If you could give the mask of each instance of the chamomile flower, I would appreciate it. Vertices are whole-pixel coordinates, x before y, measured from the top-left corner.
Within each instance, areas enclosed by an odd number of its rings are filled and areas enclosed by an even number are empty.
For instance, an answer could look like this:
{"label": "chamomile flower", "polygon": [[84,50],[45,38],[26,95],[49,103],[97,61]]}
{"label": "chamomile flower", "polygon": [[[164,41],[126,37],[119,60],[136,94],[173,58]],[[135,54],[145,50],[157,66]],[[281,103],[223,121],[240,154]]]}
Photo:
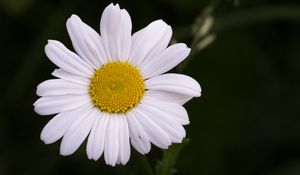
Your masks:
{"label": "chamomile flower", "polygon": [[34,110],[41,115],[51,115],[56,114],[44,128],[41,134],[41,139],[47,144],[53,143],[62,138],[60,150],[60,155],[70,155],[75,152],[88,136],[86,150],[89,159],[97,160],[103,155],[107,165],[126,164],[130,157],[131,144],[141,154],[149,153],[151,147],[151,143],[160,148],[166,149],[173,143],[180,143],[186,134],[183,125],[189,124],[188,114],[182,105],[193,97],[198,97],[201,93],[200,85],[193,79],[188,76],[174,73],[165,73],[177,65],[187,57],[190,50],[185,44],[181,43],[168,46],[172,33],[171,27],[161,20],[154,21],[146,27],[131,35],[132,25],[130,16],[125,9],[120,9],[119,5],[110,4],[103,12],[100,23],[100,34],[81,21],[78,16],[72,15],[67,21],[67,29],[76,53],[71,51],[58,41],[49,40],[45,48],[46,55],[58,68],[51,74],[57,78],[44,81],[37,88],[37,95],[41,97],[34,103]]}

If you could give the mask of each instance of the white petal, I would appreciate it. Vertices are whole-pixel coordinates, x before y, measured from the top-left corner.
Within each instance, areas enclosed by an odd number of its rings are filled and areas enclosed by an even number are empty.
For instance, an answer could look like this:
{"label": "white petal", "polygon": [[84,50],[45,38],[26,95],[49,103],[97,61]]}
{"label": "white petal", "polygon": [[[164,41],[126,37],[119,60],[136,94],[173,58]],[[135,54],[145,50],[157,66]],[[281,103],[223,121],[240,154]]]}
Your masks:
{"label": "white petal", "polygon": [[46,144],[50,144],[55,142],[62,137],[68,127],[70,123],[71,119],[69,116],[70,115],[62,115],[62,113],[61,113],[59,114],[58,114],[50,120],[47,124],[43,129],[41,133],[41,140],[43,140]]}
{"label": "white petal", "polygon": [[67,29],[72,42],[74,48],[80,57],[82,58],[92,66],[92,67],[96,69],[107,62],[107,55],[106,55],[102,45],[100,35],[95,31],[87,25],[81,21],[81,20],[78,16],[74,15],[72,15],[67,21]]}
{"label": "white petal", "polygon": [[115,166],[117,162],[119,153],[119,125],[120,121],[119,120],[119,116],[114,114],[110,114],[107,130],[106,134],[105,143],[104,156],[105,160],[108,165]]}
{"label": "white petal", "polygon": [[58,41],[52,40],[48,40],[48,44],[45,47],[45,51],[48,58],[56,65],[62,69],[70,73],[80,76],[86,77],[90,78],[93,73],[93,71],[91,67],[84,61],[74,53],[67,49],[63,44]]}
{"label": "white petal", "polygon": [[131,19],[127,11],[123,9],[122,10],[120,9],[118,4],[114,6],[115,5],[111,4],[105,8],[102,15],[100,25],[100,29],[102,38],[101,38],[105,48],[107,54],[110,61],[124,61],[128,59],[131,46],[131,32],[132,26]]}
{"label": "white petal", "polygon": [[34,108],[35,112],[41,115],[48,115],[55,114],[57,113],[75,109],[81,106],[90,102],[90,97],[87,95],[63,95],[61,96],[48,96],[39,98],[34,104]]}
{"label": "white petal", "polygon": [[[142,103],[140,106],[141,109],[161,128],[167,133],[170,138],[172,142],[177,143],[181,143],[182,140],[185,136],[185,131],[181,124],[177,122],[174,118],[168,111],[174,110],[171,108],[169,108],[162,111],[152,105],[153,101],[152,102],[151,98],[143,98]],[[160,105],[160,101],[154,101],[156,102],[159,103],[156,105]]]}
{"label": "white petal", "polygon": [[182,105],[184,104],[192,98],[193,98],[193,96],[185,95],[186,94],[181,94],[173,92],[164,91],[160,90],[147,90],[146,92],[147,96],[149,96],[158,100],[175,103]]}
{"label": "white petal", "polygon": [[[142,154],[145,154],[149,152],[151,148],[151,145],[149,137],[142,127],[140,123],[137,121],[136,117],[130,110],[126,115],[129,127],[130,135],[132,145],[136,150]],[[137,117],[139,117],[138,115]]]}
{"label": "white petal", "polygon": [[119,158],[118,158],[121,164],[125,165],[128,161],[130,157],[130,151],[129,134],[129,130],[127,120],[125,116],[126,115],[120,115],[119,120],[120,124],[119,125]]}
{"label": "white petal", "polygon": [[37,95],[42,96],[55,96],[59,95],[76,94],[88,94],[88,86],[84,86],[71,82],[60,79],[54,79],[50,80],[47,80],[43,82],[37,86]]}
{"label": "white petal", "polygon": [[178,43],[173,45],[169,47],[163,52],[159,55],[157,55],[151,58],[147,63],[142,65],[140,68],[145,79],[159,75],[168,71],[175,67],[177,65],[185,59],[189,54],[191,49],[186,46],[186,45],[182,43]]}
{"label": "white petal", "polygon": [[140,105],[139,105],[134,108],[130,111],[134,114],[132,115],[138,116],[136,118],[142,126],[143,128],[146,132],[150,139],[153,144],[159,147],[164,149],[168,148],[169,145],[171,145],[171,141],[167,133],[163,130],[154,122],[153,122],[151,118],[145,114],[145,113],[140,107]]}
{"label": "white petal", "polygon": [[55,69],[52,73],[52,75],[58,78],[68,81],[81,85],[88,86],[90,85],[90,79],[85,77],[75,75],[65,71],[61,69]]}
{"label": "white petal", "polygon": [[145,28],[133,35],[132,43],[132,47],[130,55],[129,62],[134,65],[137,66],[142,63],[142,62],[145,58],[157,45],[161,40],[161,39],[165,37],[165,35],[169,35],[169,27],[165,22],[161,20],[158,20],[151,23]]}
{"label": "white petal", "polygon": [[66,156],[66,155],[70,155],[74,153],[84,141],[85,139],[88,135],[93,125],[95,120],[97,119],[97,115],[95,115],[95,112],[98,113],[97,108],[92,108],[92,109],[84,114],[80,114],[82,115],[74,122],[72,124],[67,130],[62,140],[60,150],[60,154]]}
{"label": "white petal", "polygon": [[98,160],[101,156],[103,152],[105,143],[106,134],[109,117],[107,113],[100,113],[98,117],[98,121],[94,124],[88,139],[87,148],[87,154],[89,159],[91,159]]}
{"label": "white petal", "polygon": [[121,41],[121,49],[119,57],[119,61],[126,61],[129,59],[131,47],[131,38],[132,24],[130,16],[126,10],[124,9],[122,9],[121,12],[121,24],[122,28]]}
{"label": "white petal", "polygon": [[95,136],[96,132],[95,132],[97,129],[99,120],[102,118],[102,115],[99,115],[96,119],[92,127],[90,134],[89,133],[86,149],[87,155],[89,159],[93,159],[94,155],[93,154],[93,150],[92,150],[94,146],[95,144],[96,146],[95,139],[96,141]]}
{"label": "white petal", "polygon": [[154,90],[161,90],[178,93],[196,97],[199,97],[201,94],[201,88],[197,81],[190,77],[185,75],[179,74],[168,73],[168,74],[159,75],[159,76],[151,78],[145,81],[145,82],[147,89]]}
{"label": "white petal", "polygon": [[41,140],[43,140],[46,144],[50,144],[55,142],[62,137],[65,133],[65,132],[74,121],[76,121],[79,116],[84,115],[90,107],[89,105],[85,105],[75,110],[65,112],[57,114],[56,116],[51,119],[43,129],[41,133]]}
{"label": "white petal", "polygon": [[[131,145],[140,153],[143,155],[147,154],[150,150],[151,149],[151,145],[150,141],[145,142],[147,141],[141,139],[139,140],[132,137],[130,141],[131,141]],[[147,146],[147,148],[146,149],[145,145],[150,145],[149,147],[149,151]]]}
{"label": "white petal", "polygon": [[139,69],[143,72],[144,67],[146,67],[149,63],[153,63],[153,59],[154,60],[158,61],[157,60],[161,61],[161,60],[157,58],[159,58],[163,52],[167,47],[171,39],[172,35],[172,28],[169,26],[167,26],[165,31],[160,40],[151,50],[146,56],[144,60],[138,66]]}
{"label": "white petal", "polygon": [[179,104],[174,103],[170,102],[160,101],[162,100],[156,99],[151,97],[146,94],[143,99],[144,103],[145,102],[152,107],[160,111],[164,112],[172,118],[182,125],[186,125],[190,123],[189,122],[188,114],[185,108]]}

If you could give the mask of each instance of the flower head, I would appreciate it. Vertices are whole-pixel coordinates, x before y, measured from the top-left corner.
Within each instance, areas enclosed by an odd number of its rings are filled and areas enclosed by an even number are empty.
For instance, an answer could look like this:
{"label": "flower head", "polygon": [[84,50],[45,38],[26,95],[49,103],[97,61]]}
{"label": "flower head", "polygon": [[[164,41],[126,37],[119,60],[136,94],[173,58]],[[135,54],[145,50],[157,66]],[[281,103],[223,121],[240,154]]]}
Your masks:
{"label": "flower head", "polygon": [[60,150],[61,155],[69,155],[75,152],[88,136],[86,151],[89,159],[98,160],[103,153],[106,163],[113,166],[120,163],[124,165],[128,162],[130,155],[130,143],[141,155],[149,152],[152,144],[165,149],[173,143],[180,143],[185,136],[185,130],[182,126],[189,123],[187,112],[182,105],[193,97],[198,97],[201,93],[200,85],[193,79],[184,75],[172,73],[163,74],[173,68],[187,57],[190,50],[185,44],[181,43],[168,46],[172,33],[171,27],[161,20],[154,21],[146,27],[131,35],[132,24],[128,12],[117,5],[110,4],[103,12],[100,24],[100,34],[81,21],[78,16],[72,15],[67,21],[67,29],[76,53],[69,50],[59,41],[50,40],[45,47],[46,54],[51,61],[60,68],[51,73],[57,78],[42,82],[37,88],[37,95],[42,96],[34,104],[35,111],[41,115],[49,115],[56,114],[44,128],[41,134],[41,139],[47,144],[53,143],[62,138]]}

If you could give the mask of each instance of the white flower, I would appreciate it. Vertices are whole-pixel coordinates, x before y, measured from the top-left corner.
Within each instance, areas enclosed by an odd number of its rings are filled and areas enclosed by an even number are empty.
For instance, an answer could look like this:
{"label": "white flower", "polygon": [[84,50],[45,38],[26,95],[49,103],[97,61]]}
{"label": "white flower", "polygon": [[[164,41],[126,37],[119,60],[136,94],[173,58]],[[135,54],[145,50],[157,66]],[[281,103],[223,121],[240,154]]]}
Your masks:
{"label": "white flower", "polygon": [[42,96],[34,104],[34,110],[41,115],[57,114],[44,128],[41,134],[41,139],[47,144],[53,143],[62,138],[60,150],[60,155],[69,155],[75,152],[88,136],[86,151],[89,159],[98,160],[103,153],[107,164],[114,166],[120,163],[124,165],[128,162],[130,155],[130,143],[141,155],[150,152],[151,143],[161,148],[165,149],[173,143],[180,143],[185,136],[185,130],[182,125],[189,124],[188,114],[182,105],[193,97],[200,97],[201,90],[200,85],[193,79],[184,75],[172,73],[163,74],[171,69],[185,59],[191,50],[184,44],[180,43],[167,47],[173,33],[171,27],[161,20],[154,21],[144,28],[131,36],[132,25],[130,16],[125,9],[120,9],[118,5],[110,4],[103,12],[100,24],[100,35],[86,24],[76,15],[72,15],[67,21],[67,29],[76,53],[69,50],[59,41],[50,40],[45,47],[46,54],[51,61],[60,68],[51,73],[57,78],[42,82],[37,88],[37,95]]}

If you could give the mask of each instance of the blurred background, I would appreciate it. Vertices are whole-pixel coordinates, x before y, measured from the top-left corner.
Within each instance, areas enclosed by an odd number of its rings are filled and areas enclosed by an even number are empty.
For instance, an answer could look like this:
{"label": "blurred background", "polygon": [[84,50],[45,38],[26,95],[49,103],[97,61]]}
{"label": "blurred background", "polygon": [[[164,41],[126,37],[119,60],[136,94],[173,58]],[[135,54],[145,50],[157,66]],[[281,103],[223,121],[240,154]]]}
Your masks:
{"label": "blurred background", "polygon": [[[193,99],[184,106],[188,109],[191,122],[186,128],[190,141],[182,150],[176,163],[177,175],[300,175],[300,28],[300,0],[151,0],[128,1],[119,0],[120,7],[128,9],[133,21],[133,31],[137,31],[152,21],[158,19],[162,19],[172,26],[174,31],[174,41],[187,43],[193,50],[190,58],[172,72],[183,72],[199,81],[203,90],[202,97]],[[1,78],[0,125],[0,175],[27,175],[104,174],[108,175],[141,174],[136,170],[137,163],[133,156],[127,166],[108,167],[102,159],[96,162],[88,160],[85,151],[85,142],[74,155],[64,157],[59,155],[59,142],[46,146],[39,138],[42,128],[53,116],[38,116],[33,110],[32,104],[38,98],[35,94],[36,86],[41,82],[52,77],[50,73],[56,68],[45,56],[44,47],[48,39],[57,39],[72,48],[64,23],[73,13],[78,15],[88,24],[98,31],[101,12],[112,1],[80,0],[0,0],[0,42],[1,64],[0,74]],[[161,150],[153,146],[151,152],[147,155],[152,167],[162,156]]]}

